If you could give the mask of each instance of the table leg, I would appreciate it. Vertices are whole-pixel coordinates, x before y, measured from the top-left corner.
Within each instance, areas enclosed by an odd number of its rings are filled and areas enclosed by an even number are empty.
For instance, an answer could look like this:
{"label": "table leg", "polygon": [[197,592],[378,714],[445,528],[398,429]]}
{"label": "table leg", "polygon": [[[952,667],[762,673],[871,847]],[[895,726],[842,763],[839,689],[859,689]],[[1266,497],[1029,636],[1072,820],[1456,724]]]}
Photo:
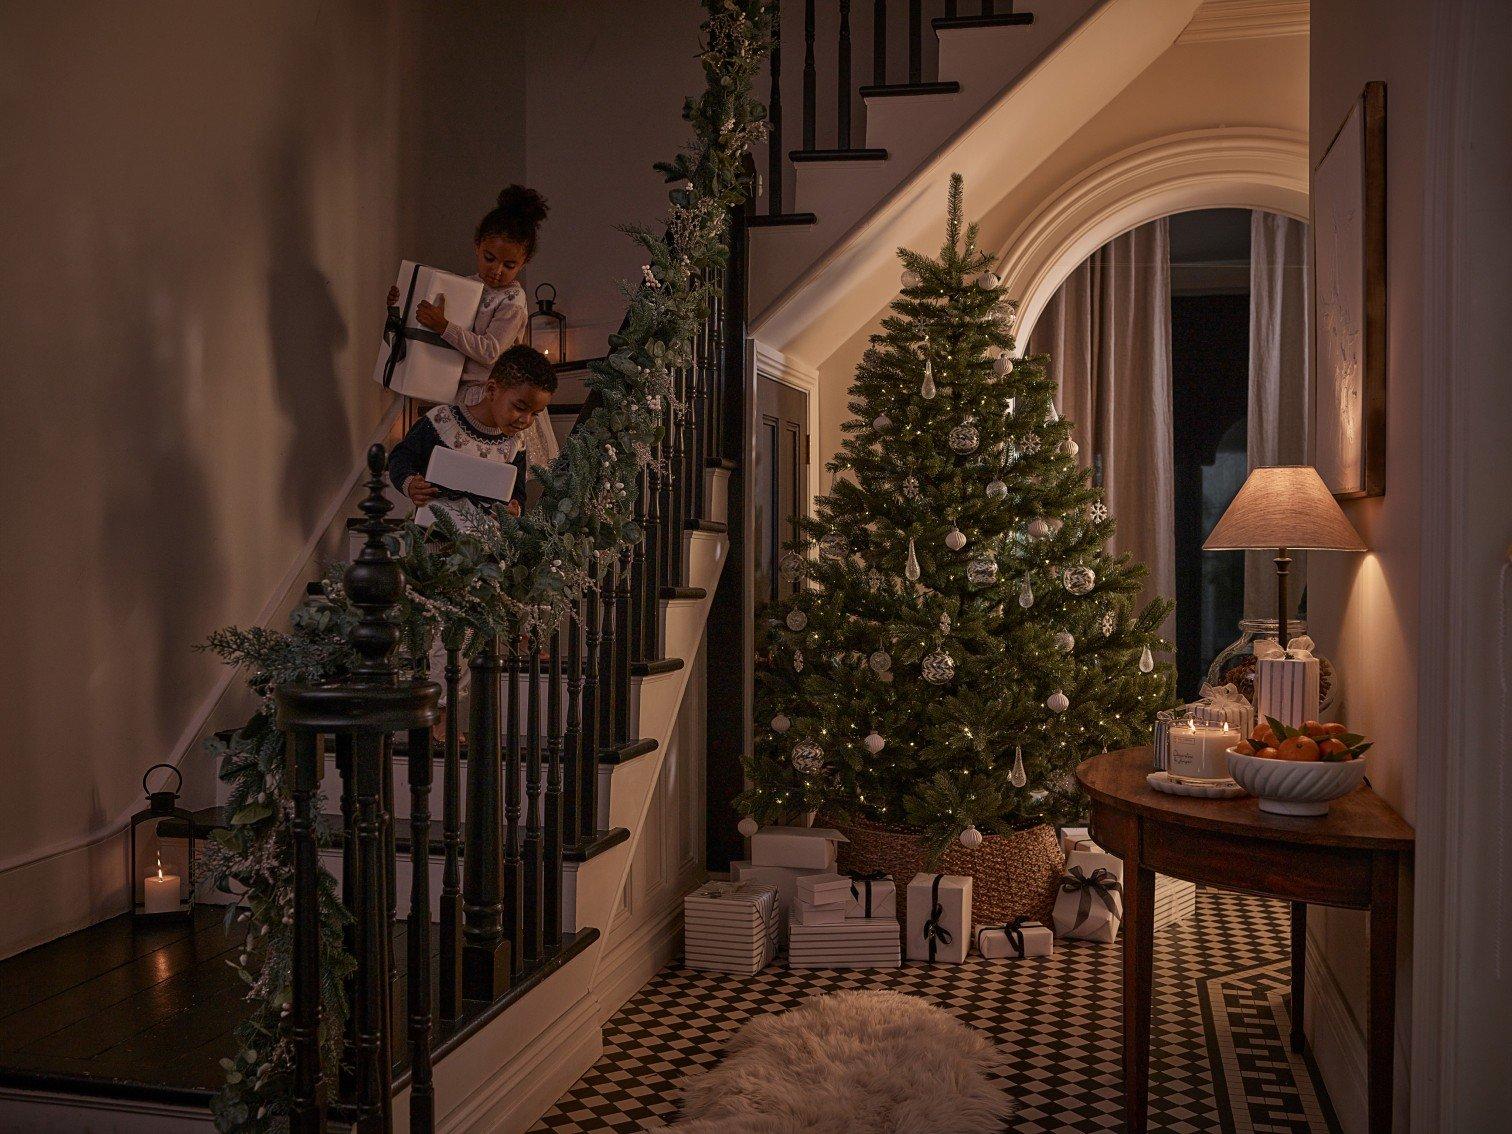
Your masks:
{"label": "table leg", "polygon": [[1292,902],[1291,907],[1291,1015],[1290,1046],[1294,1053],[1302,1053],[1305,1049],[1304,1025],[1307,904],[1300,902]]}
{"label": "table leg", "polygon": [[1147,1121],[1152,987],[1154,872],[1142,864],[1137,851],[1130,851],[1125,857],[1123,951],[1123,1051],[1125,1130],[1128,1134],[1147,1134]]}
{"label": "table leg", "polygon": [[1395,1016],[1399,861],[1395,852],[1372,855],[1372,895],[1369,919],[1368,1055],[1367,1059],[1368,1125],[1371,1134],[1391,1134],[1393,1118],[1394,1029]]}

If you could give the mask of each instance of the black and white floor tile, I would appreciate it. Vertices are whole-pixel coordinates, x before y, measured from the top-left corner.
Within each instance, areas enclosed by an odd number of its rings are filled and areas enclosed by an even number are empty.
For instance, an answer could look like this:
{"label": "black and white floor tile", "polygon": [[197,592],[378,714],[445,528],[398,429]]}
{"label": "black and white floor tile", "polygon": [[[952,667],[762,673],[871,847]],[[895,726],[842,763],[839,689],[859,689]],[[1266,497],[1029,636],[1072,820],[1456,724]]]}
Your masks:
{"label": "black and white floor tile", "polygon": [[[675,1123],[680,1083],[715,1063],[725,1040],[757,1013],[784,1011],[815,994],[846,988],[889,988],[927,998],[994,1038],[1007,1051],[1009,1089],[1019,1108],[1008,1129],[1018,1134],[1065,1134],[1117,1130],[1121,1125],[1121,946],[1058,941],[1053,957],[987,962],[975,956],[962,966],[909,963],[899,970],[789,972],[780,964],[747,979],[669,966],[606,1024],[603,1057],[534,1128],[540,1134],[641,1131]],[[1339,1128],[1310,1058],[1292,1054],[1287,1044],[1288,914],[1286,904],[1204,889],[1192,916],[1158,932],[1153,1005],[1150,1130],[1169,1134],[1280,1132],[1287,1134],[1334,1134]]]}

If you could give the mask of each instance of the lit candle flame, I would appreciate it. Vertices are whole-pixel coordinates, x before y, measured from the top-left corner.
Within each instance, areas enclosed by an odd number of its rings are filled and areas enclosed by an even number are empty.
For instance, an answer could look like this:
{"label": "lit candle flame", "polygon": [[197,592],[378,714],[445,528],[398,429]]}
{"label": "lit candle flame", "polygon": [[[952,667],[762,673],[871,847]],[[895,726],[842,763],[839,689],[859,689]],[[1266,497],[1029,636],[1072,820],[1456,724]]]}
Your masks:
{"label": "lit candle flame", "polygon": [[164,875],[161,859],[160,851],[156,852],[157,866],[157,876],[159,880],[163,880],[165,876]]}
{"label": "lit candle flame", "polygon": [[1230,724],[1226,721],[1222,723],[1222,731],[1226,733],[1230,730]]}
{"label": "lit candle flame", "polygon": [[1189,721],[1188,724],[1189,732],[1194,733],[1196,732],[1196,725],[1195,721]]}

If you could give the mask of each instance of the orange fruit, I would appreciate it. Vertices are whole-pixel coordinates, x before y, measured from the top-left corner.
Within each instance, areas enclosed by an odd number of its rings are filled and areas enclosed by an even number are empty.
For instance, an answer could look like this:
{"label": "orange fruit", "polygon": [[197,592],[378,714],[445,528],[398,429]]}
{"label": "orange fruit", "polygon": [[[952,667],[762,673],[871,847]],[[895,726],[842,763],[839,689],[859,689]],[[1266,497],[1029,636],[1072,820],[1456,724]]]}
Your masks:
{"label": "orange fruit", "polygon": [[1324,736],[1332,738],[1344,736],[1348,731],[1348,728],[1344,724],[1337,722],[1330,722],[1323,725]]}
{"label": "orange fruit", "polygon": [[1320,758],[1331,758],[1348,753],[1349,749],[1340,739],[1328,738],[1319,743]]}
{"label": "orange fruit", "polygon": [[1238,742],[1233,749],[1237,753],[1247,755],[1254,755],[1257,749],[1248,740]]}
{"label": "orange fruit", "polygon": [[1278,751],[1275,747],[1267,745],[1258,749],[1254,754],[1260,758],[1274,759],[1278,758]]}
{"label": "orange fruit", "polygon": [[1325,727],[1321,722],[1314,720],[1308,720],[1303,723],[1302,729],[1307,736],[1316,740],[1322,738],[1327,735]]}
{"label": "orange fruit", "polygon": [[1277,737],[1268,723],[1262,721],[1255,726],[1251,736],[1251,740],[1262,746],[1274,746],[1277,742]]}
{"label": "orange fruit", "polygon": [[1278,746],[1276,753],[1278,759],[1305,762],[1317,761],[1321,758],[1318,743],[1310,737],[1303,735],[1297,735],[1289,738]]}

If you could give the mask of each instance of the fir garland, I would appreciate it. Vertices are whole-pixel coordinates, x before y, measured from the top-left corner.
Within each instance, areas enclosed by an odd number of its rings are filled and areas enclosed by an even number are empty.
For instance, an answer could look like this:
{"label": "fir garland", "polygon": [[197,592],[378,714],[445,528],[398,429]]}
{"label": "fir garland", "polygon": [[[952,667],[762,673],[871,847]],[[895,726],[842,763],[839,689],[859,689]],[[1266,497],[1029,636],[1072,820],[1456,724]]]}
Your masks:
{"label": "fir garland", "polygon": [[[402,631],[400,666],[421,674],[435,634],[449,647],[466,650],[489,636],[531,633],[554,625],[592,591],[601,568],[642,535],[634,517],[636,487],[670,421],[687,412],[674,398],[673,372],[692,363],[694,336],[714,297],[711,270],[725,263],[728,216],[752,192],[743,158],[765,131],[765,108],[749,92],[770,40],[769,0],[705,0],[702,95],[685,101],[684,117],[693,126],[694,144],[673,161],[655,166],[674,185],[665,236],[637,227],[626,230],[648,255],[642,281],[631,290],[625,327],[610,339],[610,356],[589,366],[600,405],[578,424],[551,467],[532,469],[545,488],[538,505],[518,519],[500,508],[464,530],[443,515],[429,536],[409,524],[400,536],[406,587],[397,615]],[[248,925],[247,941],[233,965],[246,986],[252,1015],[239,1029],[236,1054],[222,1061],[226,1082],[211,1104],[218,1129],[258,1132],[285,1126],[293,1065],[287,1025],[292,995],[292,805],[285,777],[285,743],[272,718],[271,690],[287,682],[340,680],[353,662],[345,634],[357,617],[341,586],[342,564],[327,573],[324,599],[296,610],[288,633],[259,628],[218,630],[205,645],[229,664],[244,668],[261,705],[246,726],[207,742],[227,791],[228,828],[217,833],[200,866],[204,887],[243,895],[226,920]],[[343,983],[356,965],[341,943],[348,917],[333,878],[322,869],[320,880],[322,1047],[328,1083],[335,1081],[347,1011]]]}

